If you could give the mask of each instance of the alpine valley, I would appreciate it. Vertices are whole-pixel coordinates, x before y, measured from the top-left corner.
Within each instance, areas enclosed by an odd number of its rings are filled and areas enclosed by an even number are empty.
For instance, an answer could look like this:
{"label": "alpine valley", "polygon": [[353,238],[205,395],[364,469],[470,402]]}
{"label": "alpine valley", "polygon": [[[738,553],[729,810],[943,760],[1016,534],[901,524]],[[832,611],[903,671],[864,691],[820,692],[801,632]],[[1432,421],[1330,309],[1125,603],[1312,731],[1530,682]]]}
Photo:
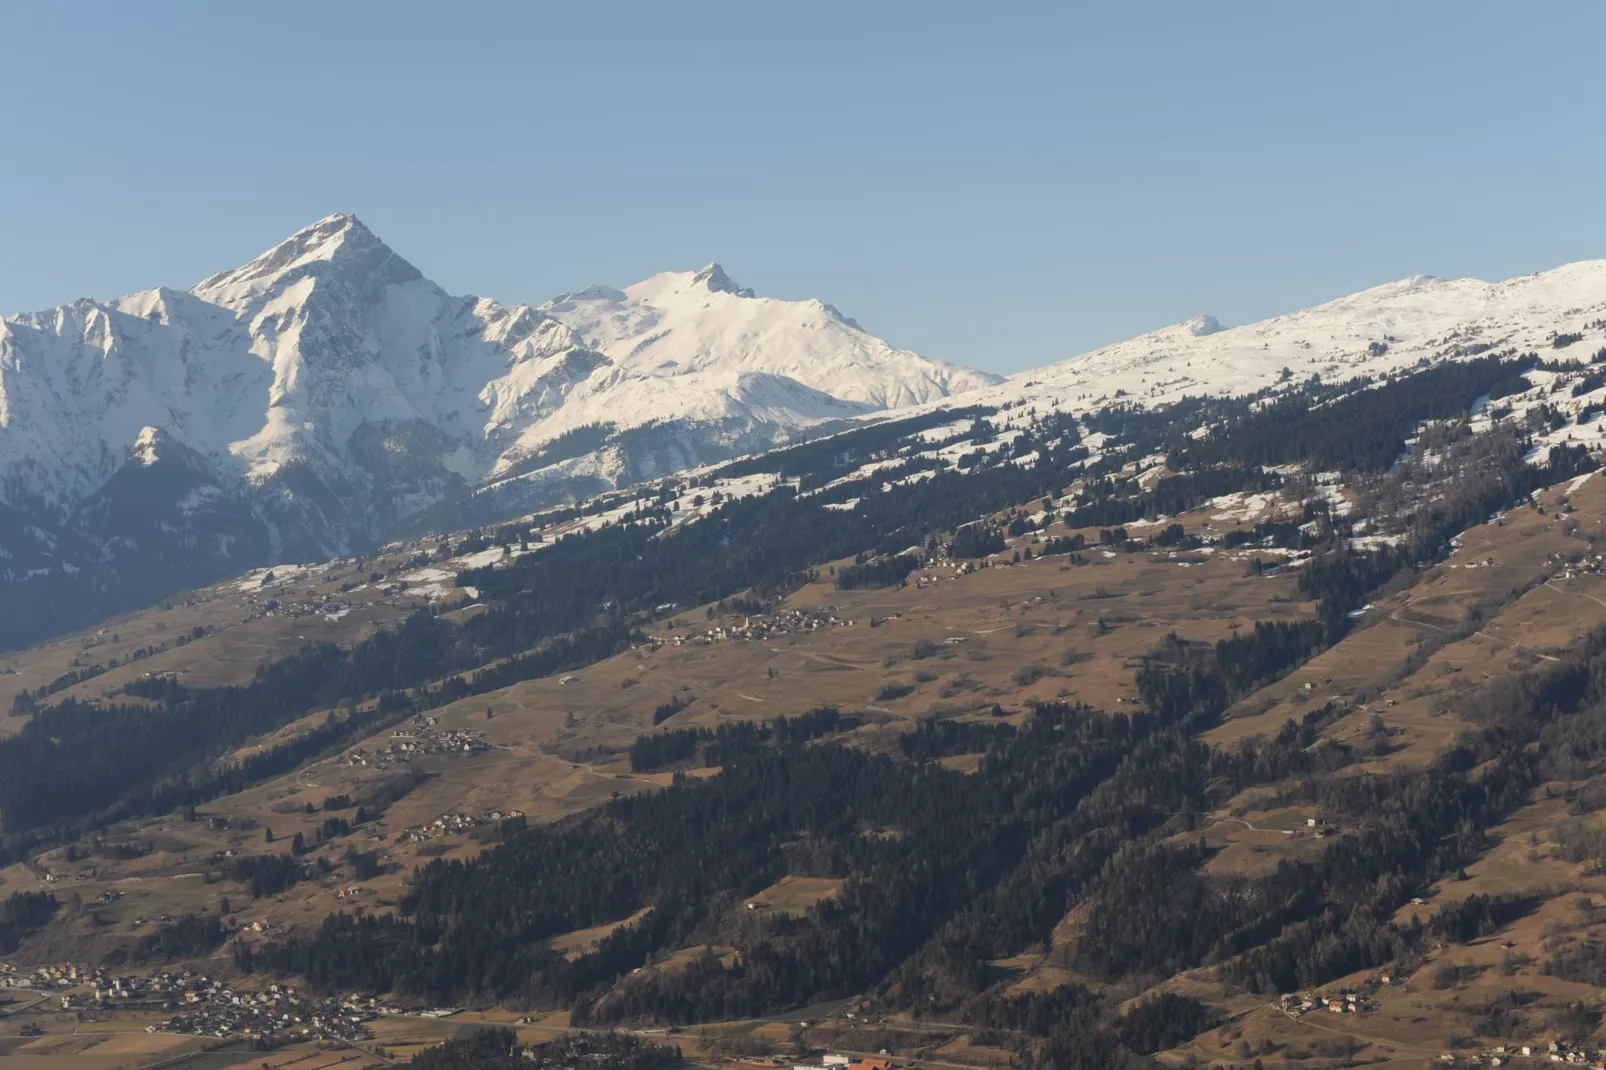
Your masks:
{"label": "alpine valley", "polygon": [[1202,317],[1001,381],[891,348],[824,304],[757,298],[715,267],[513,307],[443,294],[351,217],[333,216],[186,293],[163,290],[6,320],[0,334],[1,638],[11,646],[0,666],[0,1059],[67,1056],[91,1070],[263,1066],[271,1070],[530,1067],[841,1066],[856,1056],[967,1070],[1493,1066],[1518,1057],[1606,1067],[1606,260],[1495,283],[1417,276],[1246,327]]}

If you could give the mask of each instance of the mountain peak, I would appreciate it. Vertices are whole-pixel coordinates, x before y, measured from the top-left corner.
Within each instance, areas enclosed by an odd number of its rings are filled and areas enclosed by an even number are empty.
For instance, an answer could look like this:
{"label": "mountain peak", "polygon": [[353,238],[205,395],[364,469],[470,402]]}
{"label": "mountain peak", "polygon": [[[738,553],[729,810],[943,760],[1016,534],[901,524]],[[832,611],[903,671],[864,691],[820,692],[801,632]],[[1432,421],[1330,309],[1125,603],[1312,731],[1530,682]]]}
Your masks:
{"label": "mountain peak", "polygon": [[164,462],[170,465],[175,463],[198,469],[205,467],[198,454],[163,428],[152,426],[145,426],[140,430],[130,450],[129,463],[148,468]]}
{"label": "mountain peak", "polygon": [[213,275],[197,284],[190,292],[219,304],[230,305],[296,277],[334,270],[367,277],[366,281],[380,285],[413,281],[424,278],[419,270],[396,254],[353,214],[336,213],[298,231],[243,266]]}
{"label": "mountain peak", "polygon": [[1225,329],[1216,317],[1206,314],[1201,314],[1180,325],[1195,337],[1202,337],[1217,333]]}
{"label": "mountain peak", "polygon": [[132,447],[130,460],[145,466],[154,465],[159,459],[159,448],[166,435],[157,427],[145,426],[138,434]]}
{"label": "mountain peak", "polygon": [[750,288],[743,288],[730,278],[718,263],[714,262],[707,265],[693,275],[693,285],[705,288],[710,292],[725,292],[740,297],[754,297],[754,291]]}

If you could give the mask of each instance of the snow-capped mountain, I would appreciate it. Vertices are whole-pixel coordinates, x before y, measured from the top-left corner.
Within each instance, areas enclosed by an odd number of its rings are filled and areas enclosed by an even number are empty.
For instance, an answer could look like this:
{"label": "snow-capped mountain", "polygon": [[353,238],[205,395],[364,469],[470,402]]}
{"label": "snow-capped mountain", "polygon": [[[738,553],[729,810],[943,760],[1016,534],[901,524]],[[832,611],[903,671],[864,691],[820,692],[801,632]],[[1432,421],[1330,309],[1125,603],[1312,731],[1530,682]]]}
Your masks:
{"label": "snow-capped mountain", "polygon": [[1418,276],[1379,286],[1311,308],[1229,329],[1207,315],[1012,377],[1007,383],[966,397],[966,404],[1032,403],[1073,412],[1096,409],[1117,399],[1157,406],[1190,395],[1239,395],[1315,375],[1334,382],[1365,375],[1375,376],[1425,361],[1468,358],[1502,350],[1553,352],[1557,336],[1580,336],[1564,356],[1589,355],[1606,343],[1606,260],[1593,260],[1496,283]]}
{"label": "snow-capped mountain", "polygon": [[698,271],[662,273],[621,291],[598,287],[559,296],[539,309],[566,324],[591,348],[608,356],[623,373],[650,381],[733,371],[780,375],[873,410],[927,402],[997,381],[989,375],[933,361],[894,347],[872,335],[831,306],[817,300],[789,301],[760,297],[734,283],[717,263]]}
{"label": "snow-capped mountain", "polygon": [[[103,303],[84,299],[52,310],[0,319],[0,499],[15,548],[0,540],[0,581],[37,581],[50,571],[93,576],[96,589],[115,584],[98,572],[185,549],[235,570],[278,558],[305,559],[370,544],[427,507],[467,498],[484,518],[787,441],[813,428],[887,408],[924,403],[999,380],[897,350],[819,302],[756,298],[717,269],[656,276],[623,292],[596,287],[535,307],[448,295],[350,215],[334,215],[306,228],[243,266],[214,275],[185,292],[162,287]],[[74,546],[95,545],[94,561],[53,558],[45,544],[70,532]]]}

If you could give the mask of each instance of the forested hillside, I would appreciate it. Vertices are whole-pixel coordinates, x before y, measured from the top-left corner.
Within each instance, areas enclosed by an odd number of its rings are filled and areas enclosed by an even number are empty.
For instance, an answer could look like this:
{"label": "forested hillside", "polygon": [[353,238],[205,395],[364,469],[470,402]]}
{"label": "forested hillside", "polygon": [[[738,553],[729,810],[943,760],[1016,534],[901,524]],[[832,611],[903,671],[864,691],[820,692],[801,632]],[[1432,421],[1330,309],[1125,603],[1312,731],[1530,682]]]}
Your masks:
{"label": "forested hillside", "polygon": [[[113,701],[24,693],[14,713],[26,723],[0,742],[0,812],[8,861],[95,848],[142,820],[215,806],[401,734],[441,712],[482,707],[485,723],[531,685],[617,662],[620,694],[637,686],[651,650],[692,642],[710,658],[792,627],[901,628],[908,592],[967,583],[985,599],[991,571],[1037,563],[1048,588],[1029,603],[1053,605],[1059,587],[1140,558],[1179,577],[1117,596],[1092,582],[1069,611],[1089,640],[1126,635],[1132,698],[1100,705],[1077,692],[1085,654],[1064,619],[1052,626],[1063,652],[1010,669],[1007,688],[971,678],[1037,624],[921,635],[883,659],[890,680],[857,703],[734,716],[686,684],[659,698],[625,747],[553,750],[580,779],[615,761],[613,797],[539,823],[501,811],[477,833],[486,850],[423,853],[399,895],[257,937],[196,916],[132,954],[176,958],[222,946],[246,985],[295,978],[319,992],[364,990],[419,1004],[568,1009],[576,1025],[705,1025],[851,998],[882,1016],[933,1016],[1044,1066],[1131,1066],[1225,1024],[1224,1001],[1315,988],[1431,955],[1445,936],[1498,929],[1517,909],[1502,899],[1429,919],[1400,911],[1487,857],[1497,827],[1522,810],[1542,783],[1606,772],[1595,745],[1606,631],[1452,690],[1455,734],[1408,765],[1383,761],[1400,746],[1381,714],[1357,729],[1364,701],[1289,697],[1290,680],[1380,626],[1372,606],[1441,574],[1468,530],[1519,510],[1585,546],[1576,517],[1543,515],[1536,491],[1562,502],[1598,462],[1564,430],[1588,418],[1590,367],[1509,354],[1367,380],[1147,409],[1112,405],[1081,420],[1020,408],[927,414],[864,427],[585,506],[459,536],[441,555],[476,556],[454,581],[471,598],[425,609],[346,648],[312,642],[236,687],[206,687],[161,674],[128,683]],[[431,779],[423,774],[385,797],[329,795],[314,834],[215,869],[259,900],[320,880],[371,881],[386,871],[384,808]],[[1220,814],[1307,807],[1337,831],[1255,867],[1226,868]],[[1546,558],[1543,569],[1440,624],[1393,670],[1403,678],[1569,567]],[[1257,581],[1282,594],[1236,603],[1206,640],[1138,603],[1189,588],[1208,566],[1221,581],[1186,611],[1208,622],[1215,600]],[[51,922],[54,904],[17,899],[0,937],[17,943]],[[1042,992],[1011,988],[1008,964],[1031,959],[1059,979]],[[792,886],[825,889],[797,907],[767,908],[765,896]],[[819,600],[833,590],[870,619],[850,622]],[[1167,987],[1204,969],[1213,990]],[[565,724],[588,716],[576,698]]]}

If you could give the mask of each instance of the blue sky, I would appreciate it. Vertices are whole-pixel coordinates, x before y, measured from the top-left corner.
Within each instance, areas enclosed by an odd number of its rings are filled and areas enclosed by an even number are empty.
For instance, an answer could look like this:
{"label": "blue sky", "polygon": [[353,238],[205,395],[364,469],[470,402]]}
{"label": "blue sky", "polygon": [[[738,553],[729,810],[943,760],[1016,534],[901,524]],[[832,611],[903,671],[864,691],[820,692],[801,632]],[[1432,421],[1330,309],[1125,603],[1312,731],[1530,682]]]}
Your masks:
{"label": "blue sky", "polygon": [[775,3],[174,3],[10,6],[0,44],[0,311],[20,311],[165,284],[186,287],[333,211],[352,211],[446,289],[532,303],[594,282],[617,284],[714,260],[764,295],[823,298],[896,344],[996,372],[1033,367],[1207,311],[1229,324],[1248,322],[1413,273],[1500,278],[1606,254],[1606,86],[1599,74],[1606,6],[1592,3],[1122,3],[1115,4]]}

